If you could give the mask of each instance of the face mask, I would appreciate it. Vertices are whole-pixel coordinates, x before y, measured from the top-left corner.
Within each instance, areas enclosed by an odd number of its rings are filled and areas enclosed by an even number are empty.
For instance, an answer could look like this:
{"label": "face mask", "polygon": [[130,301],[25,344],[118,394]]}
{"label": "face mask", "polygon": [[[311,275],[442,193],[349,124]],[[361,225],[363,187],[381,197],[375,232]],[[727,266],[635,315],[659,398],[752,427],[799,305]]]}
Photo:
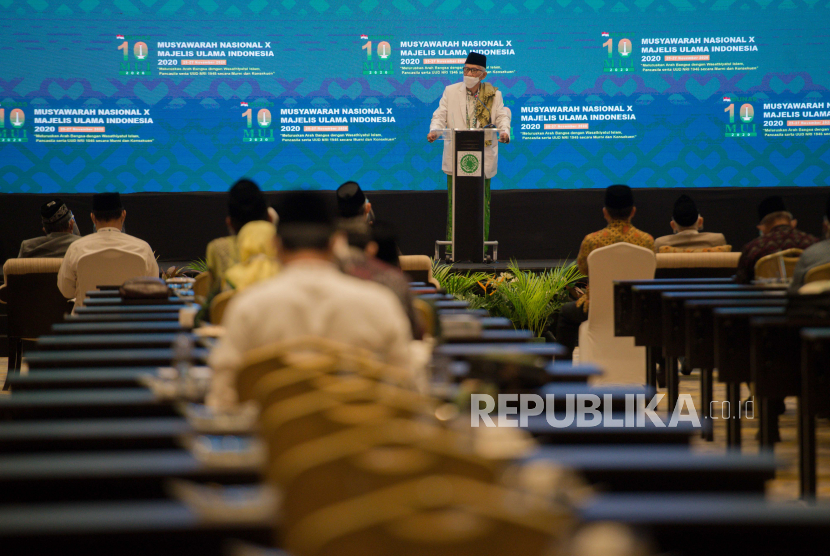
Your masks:
{"label": "face mask", "polygon": [[480,78],[472,76],[468,76],[467,75],[463,76],[463,81],[465,85],[468,89],[475,87],[480,81]]}
{"label": "face mask", "polygon": [[73,224],[72,231],[71,233],[77,236],[79,236],[81,235],[78,227],[76,222],[73,219]]}

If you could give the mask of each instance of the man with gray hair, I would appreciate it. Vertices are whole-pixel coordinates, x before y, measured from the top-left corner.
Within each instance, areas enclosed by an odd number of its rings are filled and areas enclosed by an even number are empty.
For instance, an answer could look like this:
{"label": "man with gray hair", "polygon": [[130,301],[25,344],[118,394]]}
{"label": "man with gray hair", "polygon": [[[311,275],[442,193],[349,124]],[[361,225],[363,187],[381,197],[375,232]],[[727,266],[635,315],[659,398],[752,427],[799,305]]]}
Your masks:
{"label": "man with gray hair", "polygon": [[18,258],[63,258],[70,244],[81,238],[73,214],[61,199],[54,198],[41,206],[41,220],[45,236],[25,240],[22,242]]}
{"label": "man with gray hair", "polygon": [[786,208],[783,198],[779,196],[772,196],[764,199],[759,205],[758,209],[759,223],[757,227],[761,235],[748,243],[743,247],[739,261],[735,280],[740,283],[750,283],[754,278],[754,271],[755,265],[762,257],[792,248],[805,249],[819,241],[816,237],[796,229],[797,222]]}
{"label": "man with gray hair", "polygon": [[828,198],[825,208],[825,214],[822,225],[823,240],[816,243],[804,251],[796,264],[789,290],[790,293],[797,293],[800,287],[804,285],[804,280],[808,271],[814,267],[830,263],[830,198]]}

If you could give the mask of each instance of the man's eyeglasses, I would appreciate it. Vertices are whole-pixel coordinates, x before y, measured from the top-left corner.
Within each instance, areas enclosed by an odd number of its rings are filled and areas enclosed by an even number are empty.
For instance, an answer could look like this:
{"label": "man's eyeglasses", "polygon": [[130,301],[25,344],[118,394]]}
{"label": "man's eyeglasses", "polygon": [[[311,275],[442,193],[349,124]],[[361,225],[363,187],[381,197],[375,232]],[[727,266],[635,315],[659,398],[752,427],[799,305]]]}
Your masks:
{"label": "man's eyeglasses", "polygon": [[466,74],[474,75],[478,75],[484,72],[486,70],[483,70],[475,68],[467,67],[465,66],[463,69],[463,73]]}

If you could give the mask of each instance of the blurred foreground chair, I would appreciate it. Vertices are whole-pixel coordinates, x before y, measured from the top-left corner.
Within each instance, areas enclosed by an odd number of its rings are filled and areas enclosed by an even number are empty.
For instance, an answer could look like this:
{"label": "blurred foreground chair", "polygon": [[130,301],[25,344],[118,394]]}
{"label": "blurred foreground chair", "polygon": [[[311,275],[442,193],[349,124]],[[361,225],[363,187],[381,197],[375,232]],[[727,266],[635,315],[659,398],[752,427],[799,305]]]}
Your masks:
{"label": "blurred foreground chair", "polygon": [[400,255],[399,260],[401,270],[409,275],[413,281],[418,281],[433,285],[437,288],[441,288],[439,282],[433,277],[432,268],[432,260],[429,256],[423,255]]}
{"label": "blurred foreground chair", "polygon": [[224,314],[227,308],[228,304],[236,293],[236,290],[228,290],[218,294],[211,300],[209,314],[211,324],[217,325],[221,325]]}
{"label": "blurred foreground chair", "polygon": [[803,250],[795,248],[791,248],[762,257],[756,262],[754,271],[755,279],[772,279],[785,280],[792,277],[795,266]]}
{"label": "blurred foreground chair", "polygon": [[594,363],[605,371],[599,381],[611,383],[644,383],[643,369],[645,365],[645,348],[636,346],[632,337],[614,337],[614,315],[613,282],[623,280],[642,280],[654,278],[656,260],[653,251],[628,243],[618,243],[591,251],[588,257],[590,301],[588,320],[579,326],[579,350],[580,363]]}
{"label": "blurred foreground chair", "polygon": [[[434,401],[417,393],[367,379],[355,377],[319,382],[320,389],[262,406],[260,417],[260,430],[268,445],[272,461],[285,451],[300,444],[353,427],[381,422],[397,418],[435,421]],[[260,399],[268,396],[266,391]]]}
{"label": "blurred foreground chair", "polygon": [[472,453],[472,449],[462,450],[463,440],[457,432],[446,430],[435,425],[402,419],[395,419],[347,429],[296,446],[271,462],[269,476],[276,480],[284,494],[282,529],[289,530],[305,517],[322,508],[417,477],[437,474],[462,476],[486,483],[496,481],[496,469],[491,463]]}
{"label": "blurred foreground chair", "polygon": [[830,280],[830,262],[825,264],[819,265],[809,269],[805,275],[804,282],[806,284],[808,283],[821,281]]}
{"label": "blurred foreground chair", "polygon": [[540,498],[457,475],[430,475],[395,484],[324,508],[308,516],[287,534],[286,545],[292,554],[299,556],[500,556],[511,554],[526,556],[546,556],[555,554],[561,540],[571,530],[571,519],[566,512],[551,509]]}
{"label": "blurred foreground chair", "polygon": [[57,286],[57,275],[63,259],[59,258],[16,258],[7,260],[3,266],[5,282],[0,288],[0,303],[7,304],[9,355],[7,381],[9,375],[20,370],[22,358],[22,343],[24,339],[34,339],[49,332],[52,325],[62,321],[65,314],[72,310],[72,303],[62,295]]}
{"label": "blurred foreground chair", "polygon": [[86,292],[94,290],[101,286],[120,286],[128,279],[146,275],[146,263],[143,257],[135,253],[116,249],[107,249],[85,255],[78,260],[75,299],[75,307],[82,307]]}
{"label": "blurred foreground chair", "polygon": [[437,316],[433,307],[426,301],[416,297],[413,301],[413,306],[418,319],[419,323],[423,328],[424,333],[432,337],[436,337],[437,325]]}
{"label": "blurred foreground chair", "polygon": [[195,296],[200,296],[204,299],[206,299],[208,295],[212,281],[212,274],[208,271],[199,273],[195,278],[195,281],[192,286],[193,291]]}

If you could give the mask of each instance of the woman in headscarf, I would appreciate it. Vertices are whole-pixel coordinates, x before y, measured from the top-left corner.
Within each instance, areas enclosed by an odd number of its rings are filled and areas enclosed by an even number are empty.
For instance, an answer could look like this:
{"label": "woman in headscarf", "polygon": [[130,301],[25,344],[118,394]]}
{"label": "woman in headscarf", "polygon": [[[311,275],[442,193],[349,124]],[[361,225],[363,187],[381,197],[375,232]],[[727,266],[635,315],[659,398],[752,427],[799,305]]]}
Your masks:
{"label": "woman in headscarf", "polygon": [[240,291],[252,285],[275,275],[279,269],[275,240],[276,230],[274,224],[264,221],[253,221],[244,225],[240,230],[237,236],[237,244],[239,251],[239,262],[231,267],[226,271],[224,280],[227,287]]}

